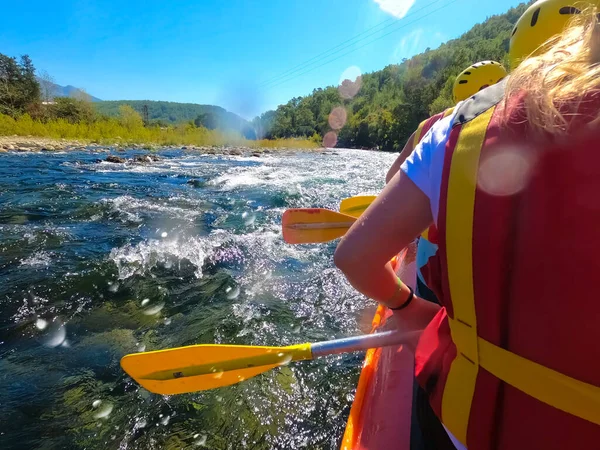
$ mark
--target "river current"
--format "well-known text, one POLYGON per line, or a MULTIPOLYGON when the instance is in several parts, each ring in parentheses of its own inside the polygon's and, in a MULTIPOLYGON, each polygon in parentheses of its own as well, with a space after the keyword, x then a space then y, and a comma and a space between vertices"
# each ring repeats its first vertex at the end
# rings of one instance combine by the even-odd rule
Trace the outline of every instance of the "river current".
MULTIPOLYGON (((257 345, 286 345, 355 335, 368 331, 374 305, 351 288, 331 262, 336 243, 294 246, 282 242, 280 218, 287 207, 325 207, 337 210, 343 197, 379 192, 394 154, 338 149, 327 152, 277 152, 261 157, 200 155, 171 150, 159 153, 163 160, 146 165, 101 163, 105 153, 0 153, 0 448, 55 449, 169 449, 192 448, 231 449, 338 449, 357 383, 363 353, 341 355, 308 362, 295 362, 227 388, 174 396, 154 395, 139 387, 119 366, 120 357, 128 353, 203 343, 223 343, 257 345)), ((140 152, 130 151, 118 155, 131 158, 140 152)))

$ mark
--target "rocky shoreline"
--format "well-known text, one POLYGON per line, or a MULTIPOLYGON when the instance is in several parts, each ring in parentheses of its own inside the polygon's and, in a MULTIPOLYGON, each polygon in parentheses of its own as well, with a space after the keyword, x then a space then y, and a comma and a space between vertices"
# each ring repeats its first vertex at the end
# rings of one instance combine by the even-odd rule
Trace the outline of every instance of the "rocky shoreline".
MULTIPOLYGON (((156 152, 167 149, 179 149, 206 154, 211 154, 258 157, 272 152, 293 151, 325 151, 321 148, 310 149, 306 148, 255 148, 239 146, 197 146, 189 145, 185 146, 173 145, 160 146, 156 144, 127 144, 117 143, 104 145, 77 140, 57 139, 27 136, 0 136, 0 153, 7 152, 43 152, 66 151, 75 151, 116 152, 134 149, 156 152)), ((116 156, 107 158, 113 160, 111 162, 125 162, 124 158, 116 156)))

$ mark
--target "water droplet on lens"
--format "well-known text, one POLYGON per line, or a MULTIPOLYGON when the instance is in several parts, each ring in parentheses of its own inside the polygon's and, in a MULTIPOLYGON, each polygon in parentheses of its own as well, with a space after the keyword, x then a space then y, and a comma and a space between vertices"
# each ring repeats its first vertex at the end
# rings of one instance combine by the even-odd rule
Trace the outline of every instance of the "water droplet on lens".
POLYGON ((113 405, 109 403, 106 403, 101 406, 96 414, 94 414, 94 418, 99 419, 104 419, 109 417, 113 409, 113 405))
POLYGON ((150 301, 150 299, 148 298, 146 298, 142 300, 141 305, 142 306, 146 306, 150 301))
POLYGON ((155 315, 159 313, 164 307, 165 306, 164 302, 160 302, 145 309, 143 312, 144 315, 155 315))
POLYGON ((280 365, 287 365, 291 362, 293 358, 291 354, 287 354, 283 356, 280 361, 280 365))
POLYGON ((250 226, 254 224, 256 217, 254 213, 250 212, 244 212, 242 215, 242 219, 244 220, 244 224, 247 226, 250 226))
POLYGON ((47 327, 48 323, 46 320, 39 318, 38 320, 37 318, 35 325, 39 330, 43 330, 47 327))
POLYGON ((109 292, 114 293, 116 293, 118 290, 120 286, 121 285, 117 282, 109 282, 109 289, 108 287, 109 292))
POLYGON ((238 297, 240 293, 240 290, 238 286, 234 286, 236 287, 228 287, 226 290, 226 297, 231 300, 232 300, 238 297))
POLYGON ((47 336, 44 342, 44 345, 52 348, 60 346, 66 339, 66 328, 64 324, 61 320, 56 319, 55 321, 51 323, 49 327, 48 326, 47 336))

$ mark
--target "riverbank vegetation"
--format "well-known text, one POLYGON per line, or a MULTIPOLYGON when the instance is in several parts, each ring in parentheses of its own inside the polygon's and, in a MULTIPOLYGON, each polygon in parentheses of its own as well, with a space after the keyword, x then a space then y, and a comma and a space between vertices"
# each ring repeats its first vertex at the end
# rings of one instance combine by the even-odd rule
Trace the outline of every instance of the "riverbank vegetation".
POLYGON ((243 138, 240 134, 233 132, 226 132, 219 130, 210 130, 187 123, 174 126, 162 127, 156 126, 144 126, 138 113, 131 109, 131 116, 123 116, 116 118, 104 118, 91 121, 81 121, 71 122, 64 118, 45 120, 34 119, 26 113, 14 118, 4 114, 0 114, 0 135, 9 136, 13 135, 22 136, 48 137, 58 139, 81 140, 103 144, 119 144, 123 145, 135 143, 142 144, 196 146, 241 146, 255 148, 315 148, 320 146, 320 138, 316 139, 295 138, 251 140, 243 138))
POLYGON ((507 52, 511 33, 516 22, 528 5, 522 4, 502 14, 488 18, 485 22, 476 25, 460 37, 443 44, 439 47, 386 67, 382 70, 365 74, 339 87, 318 88, 305 97, 297 97, 254 120, 255 128, 265 130, 264 135, 273 138, 282 138, 310 136, 315 133, 324 136, 331 131, 336 132, 337 146, 355 148, 365 147, 399 151, 422 120, 453 105, 452 88, 456 76, 473 63, 484 60, 494 60, 502 63, 508 68, 507 52), (337 125, 332 126, 332 111, 337 125))
POLYGON ((483 60, 495 60, 507 64, 507 52, 512 28, 528 5, 522 4, 504 14, 491 17, 454 40, 376 72, 364 74, 352 80, 344 80, 340 86, 315 89, 310 95, 294 98, 274 111, 268 111, 249 122, 217 106, 162 102, 137 101, 93 102, 83 96, 79 98, 52 97, 47 91, 52 84, 42 77, 37 79, 32 61, 25 55, 20 61, 0 54, 0 135, 26 135, 95 141, 102 143, 120 142, 151 143, 158 145, 242 145, 250 147, 316 147, 322 145, 355 148, 378 148, 384 150, 399 150, 422 120, 452 105, 452 88, 456 75, 473 63, 483 60))
MULTIPOLYGON (((110 102, 109 115, 102 114, 97 107, 97 102, 92 102, 85 94, 77 97, 55 97, 47 90, 54 83, 46 77, 37 79, 32 61, 27 55, 19 60, 0 54, 0 135, 43 137, 94 142, 102 144, 137 144, 199 146, 231 146, 279 148, 315 148, 321 145, 321 136, 257 140, 255 134, 242 127, 249 126, 247 122, 235 115, 217 107, 210 108, 198 115, 197 119, 173 124, 144 120, 141 114, 130 105, 120 102, 110 102), (116 106, 116 112, 110 109, 116 106)), ((135 106, 141 107, 141 102, 134 102, 135 106)), ((162 102, 156 102, 160 108, 162 102)))

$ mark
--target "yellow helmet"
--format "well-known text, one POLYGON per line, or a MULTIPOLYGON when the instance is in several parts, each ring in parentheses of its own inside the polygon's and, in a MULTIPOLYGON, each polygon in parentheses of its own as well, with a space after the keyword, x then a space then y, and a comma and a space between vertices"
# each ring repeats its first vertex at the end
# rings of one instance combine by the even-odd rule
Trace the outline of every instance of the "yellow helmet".
POLYGON ((570 19, 587 7, 592 6, 600 7, 600 0, 538 0, 526 10, 517 22, 512 32, 509 49, 509 59, 511 69, 517 68, 520 62, 535 53, 549 39, 553 36, 561 33, 570 19))
POLYGON ((455 80, 453 88, 453 96, 455 104, 470 97, 486 87, 497 83, 507 76, 507 71, 500 63, 493 61, 483 61, 474 64, 463 71, 455 80))

